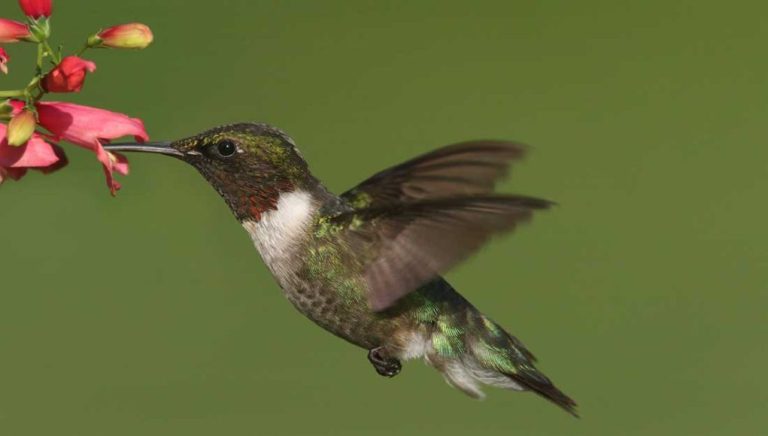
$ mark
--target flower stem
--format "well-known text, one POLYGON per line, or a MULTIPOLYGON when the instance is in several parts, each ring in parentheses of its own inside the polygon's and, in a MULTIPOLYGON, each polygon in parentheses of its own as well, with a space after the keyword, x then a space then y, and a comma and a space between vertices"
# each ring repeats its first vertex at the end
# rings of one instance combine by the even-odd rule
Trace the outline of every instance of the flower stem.
POLYGON ((83 55, 91 46, 86 42, 82 48, 76 53, 76 56, 79 57, 83 55))
POLYGON ((47 40, 42 42, 42 44, 44 48, 47 53, 51 58, 52 62, 54 65, 58 65, 61 61, 61 57, 60 53, 56 53, 49 44, 47 40))
POLYGON ((45 49, 42 43, 38 43, 38 49, 36 67, 36 75, 38 76, 42 76, 43 62, 45 55, 45 49))
POLYGON ((25 95, 25 90, 13 90, 11 91, 0 91, 0 98, 13 98, 24 97, 25 95))

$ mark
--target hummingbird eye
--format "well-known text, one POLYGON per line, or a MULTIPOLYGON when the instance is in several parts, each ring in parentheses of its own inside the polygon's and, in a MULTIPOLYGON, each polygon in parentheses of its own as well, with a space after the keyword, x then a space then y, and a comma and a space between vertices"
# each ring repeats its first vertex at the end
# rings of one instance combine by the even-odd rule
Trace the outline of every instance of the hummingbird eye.
POLYGON ((236 145, 232 141, 228 140, 224 140, 216 143, 216 149, 219 155, 223 157, 229 157, 235 154, 237 150, 236 145))

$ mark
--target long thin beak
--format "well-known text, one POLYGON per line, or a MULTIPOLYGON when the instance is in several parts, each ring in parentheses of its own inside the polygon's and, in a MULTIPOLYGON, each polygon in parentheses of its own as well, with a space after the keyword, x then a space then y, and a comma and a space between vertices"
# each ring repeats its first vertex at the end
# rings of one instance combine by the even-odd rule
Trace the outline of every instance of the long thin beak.
POLYGON ((155 153, 180 157, 185 155, 183 153, 171 147, 171 142, 155 142, 153 143, 145 143, 141 144, 137 143, 126 143, 108 144, 104 146, 104 149, 108 151, 125 152, 138 152, 155 153))

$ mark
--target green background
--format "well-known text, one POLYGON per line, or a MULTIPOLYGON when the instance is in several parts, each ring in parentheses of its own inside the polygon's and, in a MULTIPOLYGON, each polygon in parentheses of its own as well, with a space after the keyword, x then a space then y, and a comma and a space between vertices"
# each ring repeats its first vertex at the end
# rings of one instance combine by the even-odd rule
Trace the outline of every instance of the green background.
MULTIPOLYGON (((413 361, 392 381, 376 376, 362 351, 322 331, 300 316, 282 296, 248 239, 217 195, 191 167, 158 156, 133 156, 131 173, 116 200, 108 195, 99 166, 90 153, 69 146, 71 166, 52 176, 35 175, 0 187, 0 433, 7 435, 468 435, 757 435, 768 429, 767 278, 766 193, 768 90, 766 3, 754 1, 494 1, 219 1, 143 0, 108 2, 56 1, 54 35, 72 48, 97 27, 138 20, 153 27, 157 42, 144 52, 98 51, 89 55, 100 67, 73 100, 142 117, 154 139, 176 139, 221 123, 254 120, 277 124, 295 138, 316 175, 338 193, 380 169, 444 144, 480 137, 518 139, 535 147, 503 189, 553 199, 561 205, 513 235, 496 241, 448 276, 455 287, 521 339, 540 357, 542 369, 579 402, 583 418, 578 421, 533 395, 490 390, 487 401, 476 402, 449 388, 434 370, 413 361)), ((1 89, 27 81, 32 46, 10 46, 12 76, 0 79, 1 89)), ((5 0, 1 16, 19 18, 15 2, 5 0)))

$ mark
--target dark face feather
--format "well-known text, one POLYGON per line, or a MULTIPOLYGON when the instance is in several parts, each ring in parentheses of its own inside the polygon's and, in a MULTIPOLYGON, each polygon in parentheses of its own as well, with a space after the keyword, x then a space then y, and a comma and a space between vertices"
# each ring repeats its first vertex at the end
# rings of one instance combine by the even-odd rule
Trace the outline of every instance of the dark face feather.
POLYGON ((216 128, 192 137, 173 142, 170 147, 182 153, 181 159, 195 167, 223 197, 239 220, 253 219, 258 220, 264 212, 274 209, 281 193, 294 190, 311 182, 306 162, 299 155, 291 139, 281 131, 265 124, 236 124, 216 128))

